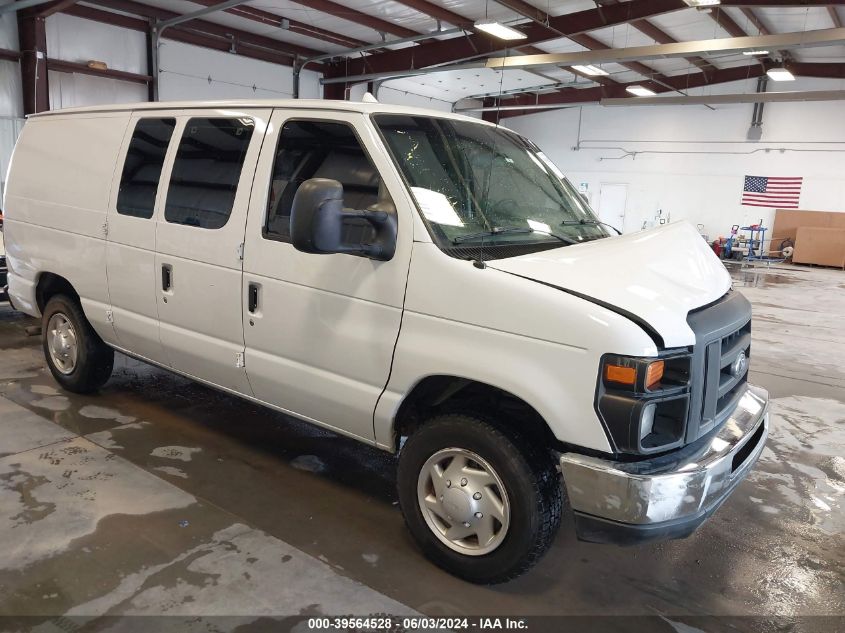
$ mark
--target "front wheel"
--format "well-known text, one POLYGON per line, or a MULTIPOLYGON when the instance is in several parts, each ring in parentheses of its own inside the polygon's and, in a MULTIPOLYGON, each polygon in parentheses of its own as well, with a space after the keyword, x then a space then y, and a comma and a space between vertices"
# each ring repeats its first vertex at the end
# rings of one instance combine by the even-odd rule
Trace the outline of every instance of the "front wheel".
POLYGON ((501 583, 516 578, 534 565, 549 547, 560 524, 562 499, 559 475, 549 452, 484 418, 459 414, 445 414, 427 421, 406 440, 399 457, 398 480, 400 504, 409 529, 428 558, 447 571, 468 581, 483 584, 501 583))

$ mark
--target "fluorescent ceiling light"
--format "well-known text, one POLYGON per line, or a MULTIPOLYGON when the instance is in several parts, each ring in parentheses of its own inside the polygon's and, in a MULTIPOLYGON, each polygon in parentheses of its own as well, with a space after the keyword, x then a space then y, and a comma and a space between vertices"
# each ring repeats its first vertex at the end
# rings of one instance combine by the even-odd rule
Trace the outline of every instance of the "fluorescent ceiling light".
POLYGON ((721 0, 683 0, 687 5, 691 7, 704 7, 718 5, 721 3, 721 0))
POLYGON ((782 68, 772 68, 766 71, 769 78, 775 81, 790 81, 795 80, 794 75, 790 71, 785 68, 781 67, 782 68))
POLYGON ((626 87, 626 91, 634 95, 643 97, 648 96, 655 96, 656 93, 649 89, 639 85, 635 85, 626 87))
POLYGON ((581 73, 591 76, 605 76, 609 74, 608 72, 594 65, 573 65, 571 68, 581 73))
POLYGON ((527 35, 515 29, 495 21, 489 20, 476 21, 474 27, 491 35, 500 39, 507 40, 513 40, 526 39, 527 35))
POLYGON ((743 51, 743 55, 750 56, 761 55, 765 55, 769 54, 769 50, 750 50, 746 51, 743 51))

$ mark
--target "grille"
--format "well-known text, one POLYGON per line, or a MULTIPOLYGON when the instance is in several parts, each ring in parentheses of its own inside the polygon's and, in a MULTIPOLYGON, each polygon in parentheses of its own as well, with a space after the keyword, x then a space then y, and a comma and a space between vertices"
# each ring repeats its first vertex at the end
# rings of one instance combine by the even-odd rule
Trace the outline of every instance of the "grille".
MULTIPOLYGON (((750 321, 737 331, 721 339, 719 347, 719 382, 717 395, 715 399, 715 415, 717 415, 730 407, 742 392, 744 386, 747 382, 747 376, 750 359, 751 325, 750 321), (744 354, 744 362, 738 363, 737 359, 744 354)), ((714 399, 708 391, 704 397, 705 403, 714 399)))
POLYGON ((750 355, 750 329, 751 325, 750 321, 737 330, 708 345, 705 359, 704 390, 702 401, 701 422, 705 432, 711 427, 721 422, 733 409, 736 399, 740 396, 747 381, 748 359, 750 355), (745 354, 745 362, 736 363, 741 354, 745 354))
POLYGON ((721 424, 733 411, 745 388, 750 358, 751 326, 751 305, 740 293, 730 292, 716 303, 690 313, 687 320, 696 336, 691 368, 691 395, 686 442, 694 441, 721 424), (746 362, 736 362, 744 353, 746 362))

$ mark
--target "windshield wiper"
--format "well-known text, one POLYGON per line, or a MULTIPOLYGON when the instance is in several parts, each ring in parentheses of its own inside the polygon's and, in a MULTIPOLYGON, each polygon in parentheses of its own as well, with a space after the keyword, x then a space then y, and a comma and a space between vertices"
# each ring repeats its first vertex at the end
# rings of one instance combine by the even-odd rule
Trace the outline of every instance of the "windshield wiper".
POLYGON ((494 227, 492 230, 485 231, 457 236, 452 241, 453 244, 458 244, 500 234, 537 233, 547 235, 567 244, 578 244, 579 242, 570 238, 553 233, 528 227, 494 227))
POLYGON ((582 225, 589 225, 594 226, 599 225, 606 226, 614 230, 618 235, 622 235, 621 231, 612 225, 602 221, 596 220, 581 219, 579 220, 565 220, 561 222, 561 226, 582 225))

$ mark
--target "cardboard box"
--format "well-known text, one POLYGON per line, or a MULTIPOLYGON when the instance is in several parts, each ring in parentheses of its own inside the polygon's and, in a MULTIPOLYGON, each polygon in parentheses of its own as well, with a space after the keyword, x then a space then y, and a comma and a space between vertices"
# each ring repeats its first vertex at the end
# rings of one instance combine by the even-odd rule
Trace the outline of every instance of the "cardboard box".
POLYGON ((845 269, 845 228, 826 228, 802 226, 796 229, 795 251, 791 260, 796 263, 814 264, 837 267, 845 269))
POLYGON ((784 239, 788 238, 796 242, 798 227, 811 227, 845 229, 845 212, 810 211, 806 210, 788 210, 778 209, 776 211, 773 229, 771 233, 772 243, 772 248, 776 249, 784 239))

